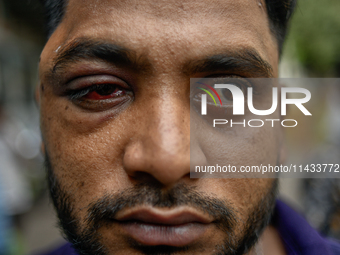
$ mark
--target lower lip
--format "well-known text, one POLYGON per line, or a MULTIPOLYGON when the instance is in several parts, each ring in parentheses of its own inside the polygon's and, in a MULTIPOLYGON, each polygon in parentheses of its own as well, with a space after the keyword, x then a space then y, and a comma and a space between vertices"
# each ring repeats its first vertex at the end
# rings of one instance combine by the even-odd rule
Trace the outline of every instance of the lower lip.
POLYGON ((208 224, 194 223, 190 223, 178 225, 157 225, 149 224, 141 222, 120 222, 121 227, 134 239, 140 243, 146 245, 164 245, 175 246, 179 247, 188 245, 193 242, 200 238, 205 232, 208 227, 208 224))

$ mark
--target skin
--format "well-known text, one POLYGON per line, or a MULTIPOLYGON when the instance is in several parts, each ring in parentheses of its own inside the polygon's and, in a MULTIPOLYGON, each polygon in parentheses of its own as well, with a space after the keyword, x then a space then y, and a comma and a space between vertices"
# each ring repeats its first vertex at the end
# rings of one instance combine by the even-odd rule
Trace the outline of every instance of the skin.
MULTIPOLYGON (((273 179, 190 179, 190 125, 189 78, 217 75, 243 77, 254 77, 258 75, 246 70, 225 70, 213 72, 183 72, 186 63, 200 60, 215 54, 243 49, 253 49, 271 66, 272 72, 266 76, 278 77, 278 50, 276 41, 270 31, 264 4, 260 7, 257 1, 250 0, 182 1, 173 0, 161 1, 108 1, 70 0, 66 14, 61 23, 48 41, 41 55, 40 68, 40 84, 38 91, 41 115, 41 127, 44 143, 44 149, 48 152, 55 175, 73 200, 76 215, 82 223, 90 203, 107 193, 113 194, 141 183, 157 183, 163 190, 167 190, 179 183, 183 183, 209 196, 228 201, 236 209, 238 218, 242 221, 271 187, 273 179), (56 64, 55 60, 61 52, 81 38, 117 44, 134 51, 138 59, 145 60, 148 64, 139 72, 128 66, 123 67, 97 59, 82 59, 68 63, 55 73, 51 72, 56 64), (127 97, 120 103, 94 102, 90 103, 71 99, 65 95, 67 89, 80 87, 79 77, 84 77, 85 84, 90 85, 103 75, 123 79, 131 86, 126 89, 134 96, 127 97), (86 80, 93 76, 91 83, 86 80)), ((225 153, 210 150, 211 155, 207 155, 197 146, 198 155, 210 156, 214 154, 217 160, 227 160, 235 166, 245 161, 251 165, 261 162, 274 164, 280 160, 280 129, 274 129, 248 132, 246 137, 242 131, 235 131, 233 138, 228 133, 229 146, 220 147, 225 153), (233 155, 226 159, 222 155, 233 155)), ((105 244, 112 254, 137 254, 121 236, 119 230, 111 231, 100 229, 105 244)), ((224 237, 223 233, 211 228, 200 240, 206 248, 198 252, 190 250, 185 254, 209 254, 224 237)), ((275 229, 269 226, 262 238, 276 244, 265 254, 285 254, 275 229)), ((241 235, 242 223, 236 235, 241 235)), ((119 79, 118 86, 124 84, 119 79)))

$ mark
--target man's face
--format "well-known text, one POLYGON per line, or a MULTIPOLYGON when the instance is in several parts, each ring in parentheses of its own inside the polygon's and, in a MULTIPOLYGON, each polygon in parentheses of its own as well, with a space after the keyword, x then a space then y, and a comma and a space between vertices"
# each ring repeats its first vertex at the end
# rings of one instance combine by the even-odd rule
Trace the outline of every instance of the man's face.
MULTIPOLYGON (((40 69, 40 84, 41 125, 52 193, 61 223, 68 236, 78 243, 78 248, 92 249, 92 253, 99 254, 98 247, 105 254, 132 254, 176 252, 183 254, 232 254, 232 249, 247 250, 246 246, 251 246, 268 219, 274 198, 275 182, 271 179, 190 179, 190 78, 205 77, 277 77, 278 53, 277 45, 270 31, 265 6, 255 0, 179 1, 111 1, 69 0, 66 15, 46 45, 41 56, 40 69), (221 59, 234 58, 240 64, 228 65, 227 60, 223 65, 221 59)), ((257 163, 262 159, 273 165, 278 161, 279 143, 275 137, 278 130, 273 128, 252 133, 248 137, 237 136, 224 154, 234 163, 244 161, 257 163), (263 139, 256 139, 260 134, 263 139)))

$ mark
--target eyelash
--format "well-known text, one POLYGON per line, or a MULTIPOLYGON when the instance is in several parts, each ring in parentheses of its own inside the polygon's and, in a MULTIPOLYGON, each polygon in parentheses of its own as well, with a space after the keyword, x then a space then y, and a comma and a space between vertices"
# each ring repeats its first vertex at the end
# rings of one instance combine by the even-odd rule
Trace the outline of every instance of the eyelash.
MULTIPOLYGON (((69 92, 69 96, 70 100, 79 100, 84 97, 86 96, 90 93, 94 91, 98 91, 104 89, 105 89, 105 87, 117 88, 122 91, 127 91, 129 90, 118 85, 105 83, 106 84, 96 84, 83 89, 72 91, 69 92)), ((104 100, 106 99, 102 99, 100 100, 104 100)))
MULTIPOLYGON (((91 87, 83 89, 72 91, 69 92, 69 96, 70 100, 77 100, 83 97, 95 89, 92 88, 95 86, 91 86, 91 87)), ((94 85, 97 86, 99 85, 94 85)))

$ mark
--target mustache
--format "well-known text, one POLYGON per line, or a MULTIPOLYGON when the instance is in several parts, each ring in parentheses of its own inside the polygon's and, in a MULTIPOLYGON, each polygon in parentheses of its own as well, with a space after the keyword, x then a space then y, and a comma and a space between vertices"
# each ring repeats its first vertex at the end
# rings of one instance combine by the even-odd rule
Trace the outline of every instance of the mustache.
POLYGON ((165 191, 156 186, 151 186, 148 184, 140 184, 134 187, 125 190, 113 195, 106 194, 101 198, 90 204, 87 213, 86 223, 95 229, 100 226, 104 222, 110 222, 119 211, 130 208, 144 205, 160 208, 171 208, 181 206, 189 206, 205 213, 212 217, 216 225, 222 229, 231 231, 238 221, 235 210, 232 205, 225 201, 211 197, 195 190, 195 187, 190 187, 184 184, 177 184, 169 190, 165 191))
MULTIPOLYGON (((235 207, 226 200, 218 199, 203 193, 194 186, 190 186, 180 183, 168 190, 164 190, 161 186, 149 183, 143 183, 114 194, 104 194, 102 197, 92 201, 87 208, 83 209, 87 211, 84 221, 77 217, 75 202, 77 198, 63 187, 54 173, 47 151, 46 150, 45 160, 45 164, 50 195, 58 216, 59 221, 58 225, 62 231, 65 238, 70 241, 79 254, 86 255, 94 254, 99 255, 105 255, 109 253, 101 242, 102 238, 98 230, 102 226, 112 223, 112 220, 119 211, 135 206, 146 205, 163 208, 169 208, 183 205, 192 207, 208 214, 213 218, 215 226, 225 233, 225 238, 224 243, 216 246, 218 254, 227 254, 231 255, 242 254, 250 250, 257 241, 264 229, 270 222, 275 204, 275 200, 278 189, 278 180, 274 180, 272 186, 259 202, 255 206, 248 219, 244 222, 237 218, 235 207), (245 223, 245 227, 242 239, 235 239, 235 230, 239 228, 239 223, 245 223)), ((131 246, 145 254, 172 254, 185 251, 190 247, 171 247, 167 246, 145 247, 134 243, 130 243, 131 246)))

